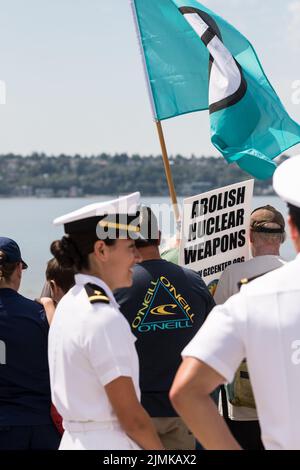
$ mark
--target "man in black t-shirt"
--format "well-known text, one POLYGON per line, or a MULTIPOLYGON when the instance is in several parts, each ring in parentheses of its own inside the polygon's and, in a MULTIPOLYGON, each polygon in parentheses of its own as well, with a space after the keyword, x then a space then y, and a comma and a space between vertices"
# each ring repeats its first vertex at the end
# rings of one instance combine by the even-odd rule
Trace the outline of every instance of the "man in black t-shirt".
POLYGON ((132 288, 121 289, 115 292, 115 296, 137 339, 136 348, 139 356, 141 397, 142 404, 152 418, 161 439, 166 449, 195 449, 195 440, 182 421, 177 415, 170 402, 168 395, 177 370, 181 362, 181 352, 201 326, 214 305, 214 301, 199 274, 191 270, 183 268, 165 260, 161 259, 159 251, 160 237, 156 218, 148 207, 145 213, 148 225, 148 236, 145 241, 138 240, 136 243, 143 261, 134 267, 132 288))

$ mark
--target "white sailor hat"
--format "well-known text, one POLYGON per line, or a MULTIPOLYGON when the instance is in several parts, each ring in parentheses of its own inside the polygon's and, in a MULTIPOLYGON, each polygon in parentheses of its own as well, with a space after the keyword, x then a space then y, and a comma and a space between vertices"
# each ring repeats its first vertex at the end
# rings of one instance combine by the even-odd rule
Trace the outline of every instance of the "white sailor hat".
POLYGON ((69 235, 76 234, 81 234, 89 232, 96 232, 99 239, 104 239, 108 238, 112 239, 125 237, 140 238, 140 219, 139 215, 140 203, 140 193, 136 192, 113 200, 103 202, 99 202, 85 206, 79 209, 57 218, 53 221, 54 225, 64 225, 65 233, 69 235))
POLYGON ((276 193, 286 202, 296 207, 300 207, 300 189, 299 185, 300 165, 300 155, 291 157, 282 163, 276 170, 273 177, 273 187, 276 193))

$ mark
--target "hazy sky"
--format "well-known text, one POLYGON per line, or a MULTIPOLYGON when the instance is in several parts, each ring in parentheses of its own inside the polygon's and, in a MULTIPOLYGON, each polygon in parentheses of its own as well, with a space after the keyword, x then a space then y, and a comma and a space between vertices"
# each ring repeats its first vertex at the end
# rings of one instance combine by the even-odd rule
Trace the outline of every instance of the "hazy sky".
MULTIPOLYGON (((160 149, 152 118, 130 7, 129 0, 0 0, 0 80, 6 81, 7 93, 7 104, 0 106, 0 153, 11 151, 26 154, 36 151, 51 154, 67 153, 96 154, 106 151, 110 153, 121 152, 148 154, 159 154, 160 149)), ((293 84, 300 89, 300 0, 203 0, 204 4, 225 18, 241 31, 253 43, 269 78, 292 117, 300 123, 300 93, 298 93, 298 104, 292 102, 293 84)), ((202 112, 170 120, 163 123, 169 153, 205 155, 218 153, 210 143, 208 113, 202 112)), ((300 146, 296 146, 292 153, 300 153, 300 146)))

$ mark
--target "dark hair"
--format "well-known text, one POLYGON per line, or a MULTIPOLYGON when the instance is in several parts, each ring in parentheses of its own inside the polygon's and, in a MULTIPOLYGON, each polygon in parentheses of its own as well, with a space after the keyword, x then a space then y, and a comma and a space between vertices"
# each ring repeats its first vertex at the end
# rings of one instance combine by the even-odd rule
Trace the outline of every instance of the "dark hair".
MULTIPOLYGON (((88 255, 93 252, 95 242, 99 240, 96 234, 86 233, 79 233, 65 236, 60 240, 53 241, 50 247, 50 250, 54 257, 62 268, 69 269, 73 269, 74 272, 79 272, 83 269, 89 269, 89 264, 88 255)), ((116 240, 103 240, 108 245, 113 245, 116 240)))
POLYGON ((158 239, 148 240, 137 239, 136 238, 135 243, 137 249, 142 248, 144 248, 150 246, 158 246, 159 242, 159 240, 158 239))
POLYGON ((300 234, 300 208, 297 207, 290 204, 288 204, 289 214, 292 220, 296 227, 300 234))
POLYGON ((46 271, 46 277, 47 281, 54 281, 63 291, 65 294, 75 284, 74 273, 74 268, 63 268, 58 262, 56 258, 52 258, 52 259, 48 261, 46 271))
POLYGON ((2 251, 0 251, 0 280, 5 280, 6 282, 9 281, 12 275, 19 263, 20 262, 6 262, 6 254, 2 251))
POLYGON ((141 234, 144 239, 137 239, 135 242, 137 248, 141 248, 149 246, 158 246, 160 239, 160 233, 158 227, 158 223, 157 218, 153 212, 149 207, 143 206, 141 210, 141 216, 140 214, 141 220, 140 226, 141 234))

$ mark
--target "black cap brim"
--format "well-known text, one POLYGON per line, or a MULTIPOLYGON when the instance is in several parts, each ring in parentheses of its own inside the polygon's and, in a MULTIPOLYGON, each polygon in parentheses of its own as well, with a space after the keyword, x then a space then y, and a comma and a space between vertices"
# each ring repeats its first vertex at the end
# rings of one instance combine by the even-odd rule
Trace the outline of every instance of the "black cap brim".
POLYGON ((26 264, 22 259, 21 261, 22 265, 22 269, 24 270, 28 268, 27 262, 26 264))

